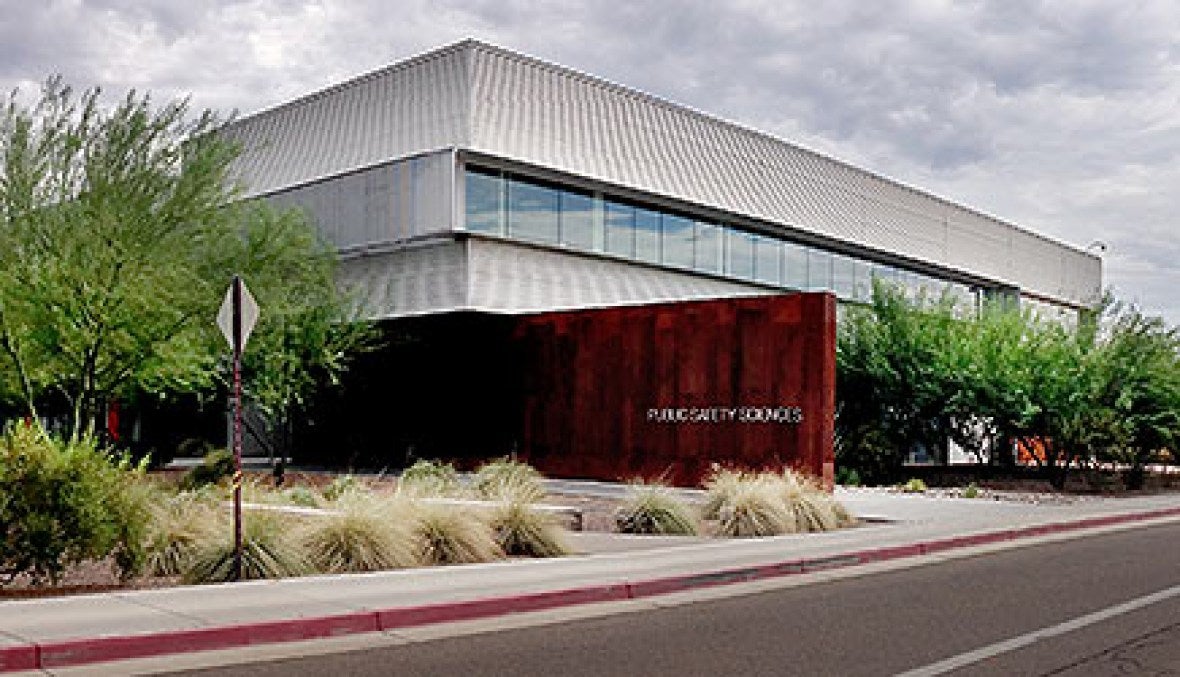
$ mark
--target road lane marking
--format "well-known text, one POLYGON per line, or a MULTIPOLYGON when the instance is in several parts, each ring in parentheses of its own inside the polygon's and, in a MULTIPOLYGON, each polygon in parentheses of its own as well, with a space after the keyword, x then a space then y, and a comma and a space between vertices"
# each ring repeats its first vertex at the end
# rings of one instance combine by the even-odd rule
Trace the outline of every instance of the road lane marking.
POLYGON ((1026 647, 1040 641, 1065 634, 1151 605, 1180 595, 1180 584, 1166 589, 1050 626, 1036 630, 1002 641, 967 652, 921 667, 901 673, 896 677, 931 677, 944 674, 989 658, 1026 647))

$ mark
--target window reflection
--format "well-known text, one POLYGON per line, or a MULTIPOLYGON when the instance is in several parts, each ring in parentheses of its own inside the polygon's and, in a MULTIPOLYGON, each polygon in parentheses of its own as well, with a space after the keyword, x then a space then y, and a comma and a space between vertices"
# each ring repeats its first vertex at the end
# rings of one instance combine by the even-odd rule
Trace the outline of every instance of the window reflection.
POLYGON ((503 182, 500 176, 481 172, 468 170, 466 174, 466 226, 468 230, 498 234, 503 234, 503 197, 502 190, 503 182))
POLYGON ((814 290, 832 290, 832 253, 816 249, 810 249, 808 253, 808 266, 807 289, 814 290))
POLYGON ((782 246, 780 242, 771 238, 762 236, 754 236, 754 277, 761 282, 778 285, 782 283, 780 271, 782 252, 782 246))
POLYGON ((604 216, 605 238, 604 250, 610 253, 630 258, 635 256, 635 208, 630 206, 608 201, 605 205, 604 216))
POLYGON ((726 263, 725 272, 729 275, 745 279, 755 279, 755 263, 754 259, 755 245, 755 236, 744 232, 726 229, 726 263))
POLYGON ((567 191, 562 191, 560 195, 560 222, 561 242, 569 246, 587 250, 595 250, 594 215, 594 200, 592 194, 567 191))
POLYGON ((559 194, 557 190, 548 187, 515 180, 508 180, 508 234, 513 237, 540 242, 553 243, 558 242, 559 222, 559 194))
POLYGON ((798 290, 808 290, 808 248, 792 243, 784 243, 783 274, 783 283, 788 287, 798 290))
POLYGON ((635 212, 635 257, 639 260, 654 263, 661 262, 661 239, 660 235, 661 223, 660 214, 654 211, 636 207, 635 212))
POLYGON ((722 231, 718 226, 706 223, 698 222, 696 228, 694 263, 695 269, 707 272, 722 273, 722 260, 723 248, 722 231))
POLYGON ((690 219, 678 215, 664 214, 662 221, 662 260, 665 264, 687 268, 692 268, 694 261, 694 222, 690 219))

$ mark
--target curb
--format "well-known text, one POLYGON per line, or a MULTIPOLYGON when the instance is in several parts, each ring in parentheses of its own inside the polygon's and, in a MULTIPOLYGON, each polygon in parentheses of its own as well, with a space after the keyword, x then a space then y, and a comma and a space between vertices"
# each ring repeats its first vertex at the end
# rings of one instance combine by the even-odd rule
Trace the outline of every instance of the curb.
POLYGON ((350 613, 125 636, 84 638, 0 647, 0 672, 57 668, 117 660, 341 636, 399 629, 440 623, 471 620, 592 603, 631 600, 673 593, 906 558, 995 543, 1169 517, 1180 516, 1180 507, 1176 507, 1005 530, 1000 530, 904 545, 870 549, 816 558, 789 560, 775 563, 629 582, 416 606, 382 609, 350 613))

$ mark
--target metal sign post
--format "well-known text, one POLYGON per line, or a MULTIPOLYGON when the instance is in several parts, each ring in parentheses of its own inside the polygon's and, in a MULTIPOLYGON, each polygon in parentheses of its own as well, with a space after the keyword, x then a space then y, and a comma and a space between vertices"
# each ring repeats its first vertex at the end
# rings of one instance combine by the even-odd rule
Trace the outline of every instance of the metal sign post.
POLYGON ((232 443, 235 466, 233 481, 234 558, 233 567, 233 580, 242 580, 242 534, 241 501, 242 469, 241 460, 242 445, 241 358, 245 343, 258 318, 258 306, 239 275, 235 275, 218 314, 218 324, 232 349, 233 390, 232 395, 234 413, 232 443))

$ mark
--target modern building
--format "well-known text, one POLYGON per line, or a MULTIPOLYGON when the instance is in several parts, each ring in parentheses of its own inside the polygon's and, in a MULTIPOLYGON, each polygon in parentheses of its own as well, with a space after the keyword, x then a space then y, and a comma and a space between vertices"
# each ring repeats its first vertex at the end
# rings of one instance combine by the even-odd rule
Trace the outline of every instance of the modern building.
MULTIPOLYGON (((1101 260, 1088 252, 768 135, 606 80, 470 39, 413 58, 237 121, 228 131, 245 149, 235 169, 249 196, 305 208, 342 255, 344 282, 363 288, 371 316, 388 321, 430 317, 450 320, 394 323, 428 334, 448 363, 480 350, 482 329, 521 314, 810 291, 831 291, 843 304, 867 301, 874 276, 935 295, 947 289, 969 307, 990 295, 1014 298, 1066 319, 1097 302, 1101 292, 1101 260)), ((474 359, 460 373, 490 368, 474 359)))

